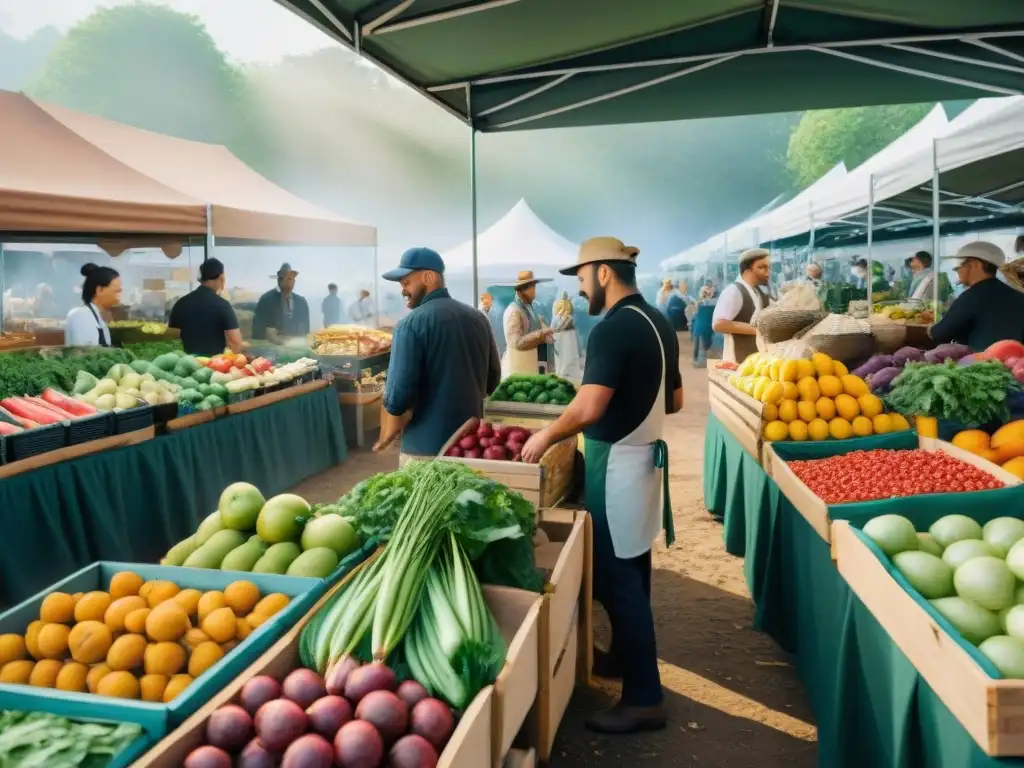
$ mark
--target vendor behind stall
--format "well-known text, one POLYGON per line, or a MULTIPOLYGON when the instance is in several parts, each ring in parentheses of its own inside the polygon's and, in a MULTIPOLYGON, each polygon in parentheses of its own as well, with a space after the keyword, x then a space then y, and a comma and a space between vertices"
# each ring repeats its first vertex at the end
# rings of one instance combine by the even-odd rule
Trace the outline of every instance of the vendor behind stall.
POLYGON ((242 336, 234 309, 228 301, 220 295, 225 286, 226 276, 223 263, 212 257, 201 264, 199 272, 199 286, 176 302, 171 311, 168 323, 169 327, 180 330, 182 344, 187 354, 209 357, 222 353, 227 347, 236 354, 242 352, 243 346, 242 336))
MULTIPOLYGON (((964 291, 951 305, 941 320, 930 328, 929 333, 932 339, 939 343, 957 342, 968 345, 973 351, 981 351, 998 340, 1013 340, 1024 342, 1024 295, 997 278, 998 271, 1005 263, 1005 255, 1001 248, 991 242, 977 241, 962 246, 954 258, 958 259, 956 270, 958 282, 965 287, 964 291)), ((921 320, 926 323, 931 322, 931 313, 921 313, 921 320)))
POLYGON ((274 341, 279 337, 291 337, 306 336, 310 330, 310 316, 308 304, 305 299, 293 292, 298 274, 288 263, 283 263, 276 276, 278 286, 262 295, 258 302, 253 323, 253 338, 274 341))
POLYGON ((108 312, 120 304, 122 287, 119 273, 110 267, 102 267, 92 263, 87 263, 81 269, 81 273, 84 278, 81 294, 82 305, 70 311, 67 315, 65 323, 65 346, 95 346, 112 347, 110 331, 103 317, 104 312, 108 312))
POLYGON ((515 284, 515 299, 504 311, 503 326, 507 348, 502 357, 501 373, 503 378, 513 374, 537 375, 542 367, 553 367, 554 357, 552 346, 554 341, 554 331, 546 325, 534 306, 537 284, 552 281, 547 278, 536 278, 531 270, 519 271, 515 284))
POLYGON ((771 268, 768 250, 757 248, 742 252, 740 259, 740 274, 736 281, 723 289, 715 307, 711 326, 715 332, 722 333, 725 337, 723 359, 738 363, 757 351, 755 323, 758 314, 769 305, 770 299, 764 289, 768 286, 771 276, 771 268))

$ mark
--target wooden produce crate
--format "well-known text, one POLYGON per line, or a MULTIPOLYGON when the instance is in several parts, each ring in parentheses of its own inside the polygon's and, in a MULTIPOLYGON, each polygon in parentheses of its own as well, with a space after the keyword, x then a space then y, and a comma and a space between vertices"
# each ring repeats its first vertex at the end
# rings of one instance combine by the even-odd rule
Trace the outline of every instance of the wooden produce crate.
MULTIPOLYGON (((494 401, 488 398, 484 403, 484 411, 485 419, 490 420, 494 416, 517 416, 527 418, 535 418, 552 421, 562 414, 568 406, 562 405, 528 403, 512 401, 494 401)), ((582 385, 581 381, 570 378, 564 378, 578 391, 582 385)))
POLYGON ((444 455, 460 435, 468 430, 476 428, 480 420, 474 417, 470 419, 443 445, 437 459, 462 463, 517 491, 538 507, 555 507, 568 494, 573 485, 575 456, 577 445, 576 437, 569 438, 551 446, 542 457, 539 464, 527 464, 518 462, 448 457, 444 455))
POLYGON ((833 526, 832 552, 840 574, 939 698, 987 755, 1000 757, 1024 756, 1024 679, 991 679, 964 647, 947 632, 940 623, 893 578, 885 565, 871 550, 846 521, 837 521, 833 526))
POLYGON ((724 425, 746 451, 760 463, 763 459, 763 449, 765 442, 762 438, 765 421, 763 415, 764 405, 758 401, 733 387, 728 382, 728 377, 735 372, 729 371, 708 370, 710 410, 724 425))
MULTIPOLYGON (((785 462, 768 443, 765 447, 765 457, 764 464, 766 471, 797 510, 826 542, 830 542, 832 538, 832 521, 829 516, 827 504, 818 497, 798 478, 785 462)), ((982 469, 1008 485, 1016 485, 1021 483, 1020 479, 995 464, 944 441, 932 438, 919 438, 919 448, 931 452, 941 451, 982 469)))
POLYGON ((502 768, 535 768, 537 761, 536 752, 532 749, 527 750, 517 749, 512 749, 506 757, 503 764, 502 768))

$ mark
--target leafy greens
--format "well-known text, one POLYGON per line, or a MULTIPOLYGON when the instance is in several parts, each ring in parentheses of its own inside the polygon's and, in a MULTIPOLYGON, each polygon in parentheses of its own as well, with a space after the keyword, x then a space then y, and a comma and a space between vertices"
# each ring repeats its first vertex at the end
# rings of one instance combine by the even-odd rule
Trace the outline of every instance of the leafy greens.
POLYGON ((995 421, 1005 422, 1010 419, 1009 400, 1010 396, 1021 391, 1021 387, 1004 364, 998 361, 980 361, 961 368, 953 359, 940 364, 908 363, 903 373, 893 380, 891 392, 884 398, 889 407, 907 416, 928 416, 956 421, 969 426, 982 426, 995 421))
POLYGON ((46 713, 32 713, 10 710, 0 710, 0 765, 4 768, 102 768, 112 762, 114 758, 142 733, 141 726, 134 724, 110 724, 95 722, 77 722, 46 713))

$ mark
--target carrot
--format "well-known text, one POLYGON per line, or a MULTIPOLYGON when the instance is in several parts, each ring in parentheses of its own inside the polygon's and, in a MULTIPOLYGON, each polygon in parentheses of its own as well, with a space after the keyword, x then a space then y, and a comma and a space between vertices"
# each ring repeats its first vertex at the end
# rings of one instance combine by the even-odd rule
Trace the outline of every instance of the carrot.
POLYGON ((94 415, 98 412, 96 408, 86 403, 76 400, 61 393, 51 388, 47 388, 43 390, 41 397, 46 402, 59 408, 68 413, 78 416, 87 416, 94 415))
POLYGON ((63 419, 55 414, 41 407, 30 401, 20 398, 8 398, 0 401, 0 405, 14 415, 36 422, 41 425, 47 425, 60 423, 63 419))
POLYGON ((58 416, 62 419, 70 420, 76 418, 76 416, 55 405, 51 404, 39 397, 29 397, 27 396, 22 399, 40 407, 58 416))
POLYGON ((0 421, 0 436, 7 436, 19 433, 24 431, 21 427, 13 425, 5 421, 0 421))

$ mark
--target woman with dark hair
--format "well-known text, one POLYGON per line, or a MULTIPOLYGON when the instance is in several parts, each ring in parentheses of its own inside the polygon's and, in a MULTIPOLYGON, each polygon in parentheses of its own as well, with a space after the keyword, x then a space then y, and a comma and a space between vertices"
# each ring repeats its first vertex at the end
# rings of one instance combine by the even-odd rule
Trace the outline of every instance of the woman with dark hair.
POLYGON ((81 293, 82 305, 73 309, 67 314, 65 326, 65 346, 97 346, 112 347, 110 331, 103 317, 103 311, 111 309, 119 304, 122 290, 119 274, 116 270, 87 262, 81 269, 84 280, 81 293))

